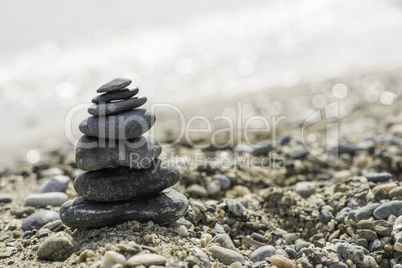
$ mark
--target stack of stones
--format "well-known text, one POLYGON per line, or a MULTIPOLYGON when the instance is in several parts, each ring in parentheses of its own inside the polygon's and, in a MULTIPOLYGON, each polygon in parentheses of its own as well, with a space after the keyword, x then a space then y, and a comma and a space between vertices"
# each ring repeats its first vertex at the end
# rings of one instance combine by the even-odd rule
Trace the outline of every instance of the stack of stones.
POLYGON ((79 168, 86 171, 75 179, 74 188, 81 197, 64 203, 60 210, 60 217, 64 224, 72 228, 95 228, 113 225, 133 220, 145 222, 151 221, 162 225, 174 222, 186 213, 188 206, 188 201, 185 196, 172 189, 166 189, 180 180, 180 173, 176 168, 157 158, 161 153, 162 149, 160 144, 156 138, 141 136, 146 132, 151 129, 155 121, 155 115, 145 109, 137 108, 146 103, 147 99, 143 97, 133 97, 139 92, 138 88, 132 89, 125 88, 132 83, 127 79, 117 78, 100 87, 96 92, 104 94, 95 97, 92 102, 96 104, 88 108, 88 112, 92 115, 83 121, 79 127, 84 134, 78 142, 76 150, 76 161, 79 168))

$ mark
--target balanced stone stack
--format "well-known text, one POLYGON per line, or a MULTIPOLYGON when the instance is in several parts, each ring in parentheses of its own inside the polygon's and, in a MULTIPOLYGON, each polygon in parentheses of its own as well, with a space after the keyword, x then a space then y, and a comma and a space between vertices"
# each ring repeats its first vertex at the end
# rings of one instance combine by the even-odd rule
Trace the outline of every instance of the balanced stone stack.
POLYGON ((157 158, 161 153, 162 149, 160 144, 156 138, 141 136, 146 132, 151 129, 156 119, 155 115, 145 109, 137 108, 146 103, 147 99, 143 97, 133 97, 139 92, 138 88, 132 89, 125 88, 132 83, 127 79, 117 78, 100 87, 97 92, 103 94, 91 99, 94 104, 87 110, 91 115, 80 124, 79 128, 85 135, 80 138, 76 150, 76 161, 79 168, 86 171, 75 179, 74 188, 81 197, 64 203, 60 210, 60 219, 68 226, 72 228, 94 228, 119 224, 127 221, 136 220, 144 222, 152 221, 161 225, 174 222, 186 213, 188 206, 188 201, 185 196, 172 189, 166 189, 180 180, 180 173, 176 168, 157 158))

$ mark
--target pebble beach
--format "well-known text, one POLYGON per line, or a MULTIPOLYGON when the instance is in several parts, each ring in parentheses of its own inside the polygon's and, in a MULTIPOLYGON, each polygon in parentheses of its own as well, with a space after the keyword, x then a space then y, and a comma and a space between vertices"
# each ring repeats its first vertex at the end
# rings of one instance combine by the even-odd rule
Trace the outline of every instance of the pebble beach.
MULTIPOLYGON (((66 146, 42 154, 41 160, 37 164, 22 163, 17 166, 3 166, 1 171, 0 208, 0 266, 21 267, 262 267, 402 267, 402 123, 401 102, 396 95, 390 102, 385 98, 370 102, 363 98, 348 107, 347 112, 338 120, 339 142, 336 155, 327 152, 319 156, 306 148, 322 149, 327 147, 325 136, 327 129, 321 125, 309 130, 307 143, 302 141, 301 130, 303 123, 294 113, 280 123, 276 135, 262 131, 250 135, 258 147, 236 144, 218 148, 209 145, 201 149, 193 144, 205 144, 212 139, 207 135, 194 136, 191 144, 183 139, 173 146, 166 146, 160 157, 175 164, 181 174, 181 180, 171 188, 188 198, 188 210, 180 219, 167 225, 148 222, 128 221, 121 224, 90 229, 70 228, 61 222, 58 212, 64 202, 79 197, 73 186, 74 179, 84 172, 76 166, 74 146, 66 146)), ((367 94, 356 81, 362 81, 372 74, 327 80, 323 83, 334 85, 341 83, 348 86, 350 92, 367 94)), ((401 89, 401 76, 399 71, 376 75, 384 88, 401 89)), ((163 146, 172 140, 171 124, 161 115, 156 124, 160 124, 159 139, 163 146)), ((297 85, 292 91, 303 99, 314 99, 311 85, 297 85)), ((258 99, 253 96, 238 97, 253 106, 255 114, 262 114, 258 99)), ((271 98, 279 103, 286 103, 281 98, 272 93, 271 98)), ((221 106, 207 112, 217 115, 221 106)), ((225 134, 219 138, 224 143, 227 138, 225 134)))

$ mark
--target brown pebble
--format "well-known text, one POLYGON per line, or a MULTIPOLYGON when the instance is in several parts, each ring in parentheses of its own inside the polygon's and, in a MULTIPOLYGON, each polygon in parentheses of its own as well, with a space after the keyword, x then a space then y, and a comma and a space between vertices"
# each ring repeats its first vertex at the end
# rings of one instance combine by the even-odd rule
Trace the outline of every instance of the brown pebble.
POLYGON ((281 255, 277 254, 271 257, 271 263, 279 268, 296 268, 296 264, 294 261, 287 258, 281 255))
POLYGON ((338 238, 340 234, 340 230, 337 230, 335 231, 329 236, 328 241, 330 242, 334 239, 338 238))
POLYGON ((19 231, 15 230, 13 232, 13 238, 19 238, 21 235, 19 231))
POLYGON ((308 221, 306 224, 306 226, 309 230, 310 229, 314 227, 314 223, 312 221, 308 221))
POLYGON ((357 231, 359 236, 362 238, 363 238, 369 241, 373 241, 373 240, 377 239, 377 235, 376 232, 368 229, 362 229, 357 231))
POLYGON ((339 224, 338 226, 338 230, 343 231, 344 229, 344 225, 343 224, 339 224))

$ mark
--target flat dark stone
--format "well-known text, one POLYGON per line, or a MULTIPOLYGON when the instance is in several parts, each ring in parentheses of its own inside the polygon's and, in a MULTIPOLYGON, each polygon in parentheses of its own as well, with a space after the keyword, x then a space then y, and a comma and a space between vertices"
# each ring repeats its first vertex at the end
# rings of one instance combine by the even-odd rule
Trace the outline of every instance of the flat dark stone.
POLYGON ((138 169, 150 167, 152 161, 161 154, 162 148, 158 140, 153 137, 146 137, 142 136, 128 140, 112 140, 92 137, 84 135, 80 138, 76 148, 76 162, 78 167, 83 170, 89 171, 98 170, 114 166, 123 166, 138 169))
POLYGON ((90 201, 82 197, 64 203, 60 210, 60 217, 64 224, 72 228, 79 228, 83 229, 96 228, 100 228, 106 226, 110 226, 134 220, 144 222, 152 221, 158 224, 163 225, 175 222, 185 214, 188 208, 188 201, 185 196, 172 189, 167 189, 152 197, 137 199, 126 201, 106 203, 96 202, 90 201))
POLYGON ((99 104, 91 106, 88 109, 88 113, 95 116, 104 116, 108 115, 119 114, 126 111, 133 110, 133 109, 141 106, 146 103, 147 99, 146 97, 140 97, 136 98, 133 98, 125 100, 107 103, 103 104, 99 104))
POLYGON ((392 179, 392 175, 390 173, 386 172, 383 172, 379 173, 369 173, 364 176, 368 179, 367 180, 374 182, 384 182, 389 180, 392 179))
POLYGON ((156 118, 153 113, 144 109, 135 109, 135 110, 124 112, 118 115, 112 115, 104 117, 90 116, 80 123, 79 127, 80 131, 86 135, 94 137, 117 139, 132 139, 138 137, 150 129, 155 122, 156 118))
POLYGON ((97 104, 100 103, 105 103, 110 102, 116 100, 120 100, 127 99, 131 98, 137 94, 138 94, 139 90, 138 88, 133 88, 135 89, 125 89, 117 91, 108 92, 97 96, 92 99, 92 102, 97 104))
POLYGON ((147 169, 131 169, 127 167, 116 167, 86 172, 78 176, 74 182, 74 187, 77 193, 88 200, 100 202, 107 202, 122 201, 137 198, 155 195, 160 192, 177 183, 180 178, 180 173, 174 166, 164 163, 159 159, 153 161, 151 167, 147 169))
POLYGON ((103 85, 97 89, 97 93, 108 92, 110 92, 119 90, 123 89, 131 84, 132 81, 128 79, 122 78, 117 78, 103 85))

